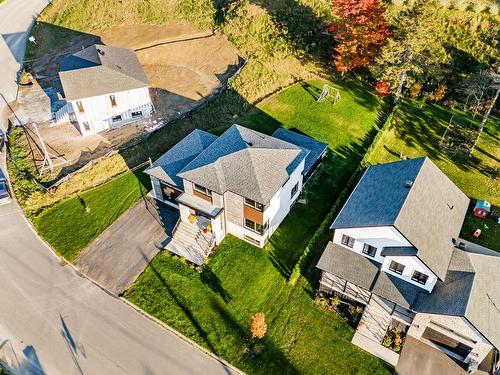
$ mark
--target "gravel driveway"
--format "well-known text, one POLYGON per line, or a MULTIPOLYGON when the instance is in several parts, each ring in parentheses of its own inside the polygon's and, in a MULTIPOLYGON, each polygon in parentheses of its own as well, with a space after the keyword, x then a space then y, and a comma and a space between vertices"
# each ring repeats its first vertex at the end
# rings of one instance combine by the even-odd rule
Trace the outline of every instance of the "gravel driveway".
POLYGON ((82 254, 77 260, 75 264, 81 271, 115 294, 121 294, 128 289, 152 259, 164 246, 167 240, 172 234, 173 229, 179 217, 179 211, 149 197, 145 197, 135 206, 122 215, 119 219, 97 238, 82 254))

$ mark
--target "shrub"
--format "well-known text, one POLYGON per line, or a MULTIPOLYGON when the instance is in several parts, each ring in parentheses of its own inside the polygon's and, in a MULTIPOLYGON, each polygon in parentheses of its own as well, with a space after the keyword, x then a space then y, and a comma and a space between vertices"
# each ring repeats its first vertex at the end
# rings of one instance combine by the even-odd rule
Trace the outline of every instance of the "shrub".
POLYGON ((267 325, 265 319, 265 314, 260 312, 255 314, 254 314, 251 319, 251 323, 250 330, 252 338, 253 339, 260 339, 264 337, 267 331, 267 325))
POLYGON ((444 99, 444 96, 445 98, 447 88, 445 84, 439 84, 439 86, 433 91, 429 93, 428 98, 429 100, 434 102, 438 102, 444 99))
POLYGON ((415 99, 419 97, 421 93, 423 85, 421 83, 417 82, 416 82, 411 86, 410 91, 410 96, 415 99))

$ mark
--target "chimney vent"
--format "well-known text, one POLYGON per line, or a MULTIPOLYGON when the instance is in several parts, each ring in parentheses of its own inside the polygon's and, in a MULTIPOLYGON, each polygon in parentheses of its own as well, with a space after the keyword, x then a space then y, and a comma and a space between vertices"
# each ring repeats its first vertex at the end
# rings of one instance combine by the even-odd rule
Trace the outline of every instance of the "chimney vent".
POLYGON ((413 184, 413 181, 411 180, 407 180, 405 183, 405 187, 407 188, 411 188, 413 184))

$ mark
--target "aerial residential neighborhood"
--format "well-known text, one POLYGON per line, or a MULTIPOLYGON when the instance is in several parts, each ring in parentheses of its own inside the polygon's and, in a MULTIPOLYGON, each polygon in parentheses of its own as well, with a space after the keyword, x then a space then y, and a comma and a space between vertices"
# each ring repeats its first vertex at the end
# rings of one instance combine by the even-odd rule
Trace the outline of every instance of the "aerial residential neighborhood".
POLYGON ((0 305, 0 375, 35 374, 297 374, 500 375, 500 9, 497 1, 395 0, 144 1, 0 0, 0 305))

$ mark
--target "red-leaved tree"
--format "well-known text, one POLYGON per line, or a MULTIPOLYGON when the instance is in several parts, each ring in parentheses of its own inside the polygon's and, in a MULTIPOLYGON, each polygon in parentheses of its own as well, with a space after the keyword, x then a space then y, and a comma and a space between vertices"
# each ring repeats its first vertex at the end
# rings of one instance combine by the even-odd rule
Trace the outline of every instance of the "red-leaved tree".
POLYGON ((343 74, 351 70, 363 67, 371 63, 379 53, 389 34, 389 24, 384 17, 385 7, 381 4, 379 0, 332 0, 332 10, 338 21, 330 25, 329 30, 334 36, 337 43, 334 50, 333 59, 334 64, 339 72, 343 74))

